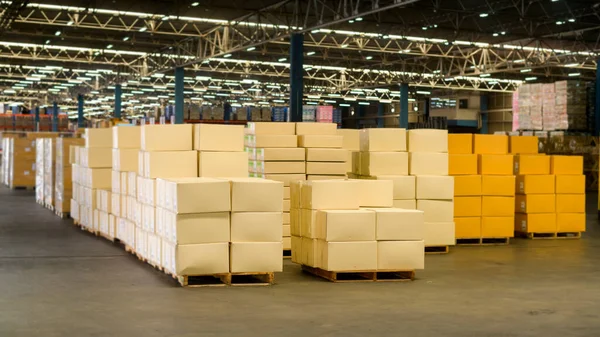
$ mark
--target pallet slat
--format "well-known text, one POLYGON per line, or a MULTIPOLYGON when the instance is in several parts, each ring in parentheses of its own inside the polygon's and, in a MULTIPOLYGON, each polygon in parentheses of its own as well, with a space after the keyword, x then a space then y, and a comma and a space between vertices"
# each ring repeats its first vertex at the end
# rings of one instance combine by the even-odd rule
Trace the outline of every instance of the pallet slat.
POLYGON ((372 271, 329 271, 318 268, 303 265, 302 270, 307 273, 320 277, 332 282, 337 283, 375 282, 390 282, 409 281, 414 280, 415 274, 414 270, 372 271))
POLYGON ((515 232, 515 235, 521 237, 529 239, 580 239, 582 232, 568 232, 546 233, 539 233, 515 232))
POLYGON ((511 242, 509 237, 504 237, 502 238, 464 238, 456 239, 456 245, 470 246, 491 245, 507 245, 511 242))
POLYGON ((449 246, 426 246, 425 249, 425 254, 445 254, 449 253, 449 246))

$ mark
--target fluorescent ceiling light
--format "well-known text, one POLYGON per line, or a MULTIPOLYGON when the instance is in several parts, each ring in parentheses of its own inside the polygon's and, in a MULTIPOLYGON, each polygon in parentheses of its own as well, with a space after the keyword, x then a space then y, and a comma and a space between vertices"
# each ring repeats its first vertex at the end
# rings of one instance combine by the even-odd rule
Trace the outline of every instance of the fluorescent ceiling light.
POLYGON ((229 53, 222 56, 225 58, 229 58, 233 55, 229 53))
POLYGON ((579 63, 572 63, 568 64, 565 64, 564 67, 576 67, 580 65, 579 63))
POLYGON ((278 103, 285 103, 285 101, 284 100, 276 99, 278 100, 273 100, 273 102, 278 103))
POLYGON ((58 30, 55 32, 55 36, 59 36, 63 33, 59 30, 58 30))
POLYGON ((350 107, 350 104, 341 103, 340 105, 339 103, 339 106, 344 107, 350 107))
POLYGON ((360 102, 357 104, 362 105, 370 105, 370 103, 368 102, 360 102))
POLYGON ((568 75, 569 77, 573 77, 580 76, 580 73, 569 73, 568 75))
POLYGON ((71 26, 75 23, 72 21, 68 21, 67 24, 69 26, 71 26))
POLYGON ((348 44, 343 44, 342 43, 341 48, 346 48, 350 45, 348 44))
POLYGON ((250 47, 245 50, 249 51, 252 51, 256 50, 256 47, 250 47))
POLYGON ((193 7, 195 7, 199 5, 199 2, 194 2, 190 5, 193 7))
POLYGON ((365 58, 366 60, 370 60, 374 57, 372 56, 366 56, 365 58))
POLYGON ((307 54, 307 56, 311 56, 317 53, 314 51, 309 51, 311 52, 307 52, 306 56, 307 54))
POLYGON ((487 17, 490 15, 487 13, 480 13, 479 16, 483 18, 487 17))
POLYGON ((283 62, 287 60, 287 58, 280 58, 279 57, 278 62, 283 62))
POLYGON ((128 41, 130 38, 128 36, 124 36, 126 37, 123 37, 123 41, 128 41))
POLYGON ((432 92, 426 91, 416 91, 417 94, 430 95, 431 93, 432 92))
POLYGON ((520 72, 523 73, 531 72, 533 70, 531 69, 521 69, 520 72))
POLYGON ((489 77, 492 75, 490 74, 480 74, 480 77, 489 77))
POLYGON ((140 32, 144 32, 148 29, 146 28, 148 27, 144 26, 140 28, 139 31, 140 32))
POLYGON ((532 81, 537 80, 537 77, 529 77, 525 78, 525 81, 532 81))

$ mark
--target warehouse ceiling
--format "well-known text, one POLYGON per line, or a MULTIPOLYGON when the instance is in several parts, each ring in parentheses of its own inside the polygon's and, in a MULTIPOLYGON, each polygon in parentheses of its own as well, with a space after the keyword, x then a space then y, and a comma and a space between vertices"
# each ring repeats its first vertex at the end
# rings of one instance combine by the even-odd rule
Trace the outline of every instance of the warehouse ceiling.
POLYGON ((240 104, 259 104, 287 102, 290 34, 300 32, 305 34, 305 92, 307 100, 333 99, 394 101, 398 98, 397 83, 406 82, 416 89, 430 88, 459 90, 512 91, 521 83, 576 78, 591 80, 595 78, 600 22, 600 3, 566 0, 503 0, 493 1, 471 0, 302 0, 158 1, 1 1, 3 12, 0 18, 0 85, 3 89, 3 99, 26 99, 48 95, 48 101, 59 100, 81 93, 89 95, 94 105, 107 105, 101 96, 110 95, 114 83, 124 83, 132 105, 143 99, 148 105, 173 99, 173 67, 184 67, 186 71, 186 99, 205 103, 227 100, 240 104))

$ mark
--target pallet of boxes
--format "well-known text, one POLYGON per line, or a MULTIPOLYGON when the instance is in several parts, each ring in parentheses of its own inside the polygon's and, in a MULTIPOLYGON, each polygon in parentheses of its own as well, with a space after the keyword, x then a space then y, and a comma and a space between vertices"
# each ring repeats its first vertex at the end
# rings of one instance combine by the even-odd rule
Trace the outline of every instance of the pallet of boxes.
POLYGON ((306 122, 308 123, 296 123, 296 134, 298 137, 298 146, 305 150, 306 162, 306 180, 320 180, 343 179, 347 178, 347 161, 349 157, 349 150, 343 149, 344 141, 344 137, 337 132, 337 124, 321 122, 315 123, 306 122))
POLYGON ((36 145, 35 140, 33 140, 15 135, 15 137, 6 137, 2 139, 2 183, 12 189, 33 189, 36 185, 36 145))
POLYGON ((73 188, 71 154, 71 149, 76 146, 80 146, 84 144, 84 139, 78 138, 56 138, 55 143, 55 156, 54 197, 54 211, 56 215, 62 218, 68 218, 71 212, 71 201, 73 197, 73 188))

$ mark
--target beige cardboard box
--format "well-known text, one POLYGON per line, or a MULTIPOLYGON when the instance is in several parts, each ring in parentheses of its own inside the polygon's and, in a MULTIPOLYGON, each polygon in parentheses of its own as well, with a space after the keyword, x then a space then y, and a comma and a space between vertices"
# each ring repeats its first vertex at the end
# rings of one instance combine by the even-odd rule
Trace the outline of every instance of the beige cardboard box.
POLYGON ((230 217, 229 212, 186 214, 177 214, 167 211, 163 211, 161 221, 162 229, 162 233, 165 239, 173 243, 181 245, 209 243, 228 243, 230 240, 230 217))
POLYGON ((289 225, 285 225, 285 223, 282 227, 282 237, 290 237, 291 235, 291 226, 289 225))
POLYGON ((448 153, 435 153, 417 152, 415 153, 410 153, 409 160, 409 171, 410 175, 448 175, 448 153))
POLYGON ((86 128, 84 131, 83 138, 85 138, 85 148, 113 148, 112 129, 108 128, 86 128))
POLYGON ((273 161, 275 162, 267 161, 252 161, 251 164, 250 171, 265 174, 304 174, 306 170, 305 163, 304 161, 273 161))
POLYGON ((247 122, 247 133, 253 135, 295 135, 296 127, 296 123, 278 122, 247 122))
POLYGON ((112 177, 112 173, 110 168, 84 168, 85 183, 83 185, 89 188, 96 189, 111 189, 112 177))
POLYGON ((232 273, 247 272, 281 272, 283 268, 282 264, 283 258, 283 247, 282 242, 231 242, 230 265, 230 270, 232 273))
POLYGON ((283 192, 284 190, 284 193, 283 198, 286 199, 290 199, 291 195, 290 191, 290 187, 288 186, 289 187, 284 187, 283 192))
POLYGON ((349 151, 344 149, 320 148, 306 148, 306 161, 313 162, 345 162, 347 160, 349 151))
POLYGON ((135 172, 128 172, 127 175, 127 193, 124 193, 130 196, 135 197, 137 196, 137 173, 135 172))
POLYGON ((137 172, 139 168, 139 149, 112 149, 112 166, 114 170, 125 172, 137 172))
POLYGON ((336 135, 302 135, 298 137, 298 146, 306 148, 336 148, 341 149, 343 142, 343 137, 336 135))
POLYGON ((421 175, 416 177, 416 198, 419 199, 448 200, 453 200, 454 196, 454 177, 450 176, 439 176, 421 175))
POLYGON ((211 243, 209 244, 203 244, 181 245, 176 246, 175 261, 175 271, 177 275, 203 275, 229 273, 229 243, 211 243))
POLYGON ((193 130, 193 149, 200 151, 220 151, 224 152, 228 151, 233 152, 240 152, 244 151, 244 126, 240 125, 226 125, 204 124, 195 124, 193 130))
POLYGON ((323 180, 319 181, 311 181, 302 185, 301 196, 302 194, 302 208, 311 209, 327 210, 332 209, 358 209, 360 205, 360 185, 357 181, 334 180, 323 180))
POLYGON ((346 174, 346 167, 345 163, 341 162, 306 162, 306 173, 310 175, 342 175, 342 176, 346 174))
POLYGON ((245 152, 212 152, 198 151, 198 176, 203 177, 248 177, 247 156, 245 152))
POLYGON ((346 175, 307 175, 306 178, 307 181, 322 180, 344 180, 346 177, 346 175))
POLYGON ((341 242, 329 242, 319 241, 321 248, 322 259, 320 268, 331 271, 371 271, 377 269, 377 241, 341 242))
POLYGON ((261 161, 305 161, 305 149, 301 148, 256 148, 256 159, 254 160, 261 161))
POLYGON ((257 135, 247 135, 245 138, 245 145, 249 147, 260 148, 294 148, 298 147, 298 137, 295 135, 267 135, 259 134, 257 135))
POLYGON ((328 211, 317 211, 317 238, 326 241, 337 241, 341 242, 352 241, 368 241, 375 240, 376 232, 376 218, 375 213, 369 210, 332 210, 328 211))
POLYGON ((290 250, 291 248, 291 237, 283 237, 282 240, 282 244, 283 250, 290 250))
POLYGON ((388 270, 392 271, 407 270, 424 269, 424 251, 425 245, 423 240, 417 241, 383 241, 377 242, 377 270, 388 270))
POLYGON ((337 135, 337 123, 327 123, 317 122, 319 123, 311 122, 301 122, 296 124, 296 135, 337 135))
POLYGON ((317 229, 317 210, 304 209, 300 209, 299 212, 300 220, 300 235, 307 238, 316 239, 318 234, 317 229))
POLYGON ((124 125, 117 125, 112 128, 113 136, 113 148, 124 149, 141 149, 141 127, 126 124, 124 125))
POLYGON ((302 238, 297 236, 292 236, 291 239, 291 258, 292 262, 299 264, 302 264, 302 238))
POLYGON ((198 153, 195 151, 170 151, 168 152, 144 152, 144 176, 148 178, 168 178, 191 177, 198 177, 198 153))
POLYGON ((280 242, 283 235, 282 220, 282 212, 241 212, 243 213, 232 212, 231 217, 231 242, 280 242))
POLYGON ((408 152, 435 152, 448 153, 448 130, 423 129, 408 130, 408 152))
POLYGON ((256 178, 241 178, 239 179, 231 179, 231 208, 232 212, 282 212, 283 208, 282 202, 283 198, 283 185, 281 182, 256 178))
POLYGON ((290 212, 283 212, 282 215, 282 222, 284 225, 289 224, 290 224, 291 220, 291 216, 290 215, 291 210, 290 208, 290 212))
POLYGON ((367 151, 388 152, 407 151, 407 140, 406 129, 385 128, 370 128, 361 130, 360 139, 360 151, 367 152, 367 151))
POLYGON ((393 207, 393 188, 394 190, 393 182, 389 180, 373 180, 362 179, 358 180, 350 180, 359 183, 359 202, 361 207, 393 207))
POLYGON ((408 175, 409 171, 409 155, 405 152, 360 152, 360 174, 365 175, 377 176, 380 175, 408 175))
POLYGON ((80 157, 82 166, 92 168, 108 168, 112 167, 112 148, 82 148, 80 151, 80 157))
POLYGON ((145 151, 189 151, 193 149, 193 125, 189 124, 166 124, 162 125, 158 124, 156 125, 145 125, 141 126, 141 149, 145 151))
POLYGON ((182 179, 169 179, 165 181, 166 192, 159 191, 159 193, 167 193, 166 202, 166 208, 179 214, 192 213, 202 213, 227 212, 231 210, 231 189, 229 181, 209 178, 184 178, 182 179))
POLYGON ((454 208, 453 201, 439 200, 417 200, 417 209, 425 212, 424 219, 425 222, 433 223, 440 222, 452 222, 454 217, 454 208))
POLYGON ((354 151, 360 151, 360 130, 350 129, 337 129, 337 135, 343 136, 343 143, 342 148, 347 150, 354 151))
POLYGON ((300 252, 301 256, 300 258, 301 264, 313 267, 320 268, 321 262, 321 257, 319 254, 319 248, 318 250, 319 240, 302 237, 301 240, 301 247, 300 252))
POLYGON ((121 172, 117 171, 113 169, 111 173, 111 191, 114 193, 120 193, 121 189, 121 172))
POLYGON ((283 212, 290 212, 291 208, 291 201, 289 200, 283 200, 283 212))
POLYGON ((455 236, 455 225, 453 221, 449 222, 425 222, 424 231, 424 240, 425 246, 440 246, 455 245, 456 241, 455 236))
POLYGON ((416 176, 406 176, 384 175, 380 175, 375 177, 376 179, 381 180, 391 180, 393 183, 393 198, 396 200, 401 200, 416 199, 416 176))
POLYGON ((408 200, 393 200, 393 207, 396 208, 405 209, 416 210, 416 201, 415 199, 412 199, 408 200))
POLYGON ((265 173, 264 178, 281 182, 287 187, 291 185, 289 184, 294 181, 302 181, 306 180, 306 175, 302 174, 266 174, 265 173))
POLYGON ((376 216, 376 240, 380 241, 383 240, 422 240, 424 235, 423 229, 424 225, 424 211, 393 208, 371 208, 370 211, 375 212, 376 216))

